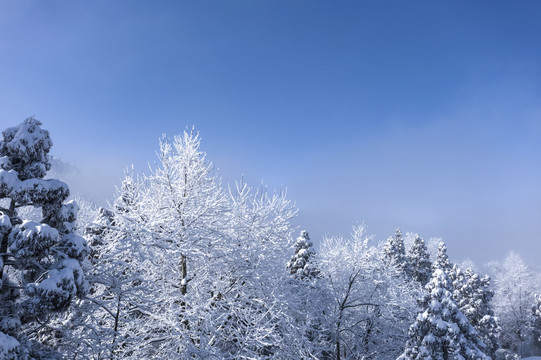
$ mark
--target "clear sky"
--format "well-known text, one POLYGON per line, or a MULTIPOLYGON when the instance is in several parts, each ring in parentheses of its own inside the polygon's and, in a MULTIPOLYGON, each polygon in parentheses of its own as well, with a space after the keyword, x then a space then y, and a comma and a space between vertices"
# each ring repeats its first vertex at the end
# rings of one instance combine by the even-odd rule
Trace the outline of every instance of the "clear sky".
POLYGON ((228 182, 243 176, 256 187, 262 180, 271 188, 285 187, 301 211, 295 223, 307 229, 317 243, 324 234, 349 233, 353 224, 364 221, 369 231, 382 241, 398 227, 426 238, 441 237, 447 242, 450 255, 456 259, 468 257, 479 263, 502 258, 513 248, 529 263, 537 266, 541 247, 541 4, 538 0, 510 1, 261 1, 136 1, 37 1, 5 0, 0 3, 0 128, 16 125, 32 114, 42 121, 54 139, 53 154, 80 168, 79 174, 69 177, 71 188, 101 204, 110 198, 125 165, 133 164, 141 171, 153 160, 161 133, 172 136, 193 125, 201 133, 204 149, 228 182))

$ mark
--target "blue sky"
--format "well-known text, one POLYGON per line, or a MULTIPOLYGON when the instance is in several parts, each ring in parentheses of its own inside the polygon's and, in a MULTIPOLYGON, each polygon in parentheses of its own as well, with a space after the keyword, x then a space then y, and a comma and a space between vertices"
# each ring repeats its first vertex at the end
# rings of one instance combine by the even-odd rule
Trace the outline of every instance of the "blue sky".
POLYGON ((533 265, 541 251, 541 13, 540 1, 337 1, 102 1, 84 2, 7 0, 0 3, 0 127, 6 128, 33 114, 50 130, 55 144, 52 153, 82 169, 78 176, 72 178, 72 188, 100 203, 109 199, 125 165, 132 164, 142 171, 153 158, 162 132, 172 136, 193 125, 202 134, 203 148, 228 182, 243 176, 256 187, 262 180, 271 188, 285 187, 300 209, 297 225, 307 228, 316 242, 325 234, 348 233, 353 224, 364 221, 376 238, 383 241, 397 226, 425 237, 443 237, 453 258, 470 258, 479 263, 502 258, 513 248, 533 265))

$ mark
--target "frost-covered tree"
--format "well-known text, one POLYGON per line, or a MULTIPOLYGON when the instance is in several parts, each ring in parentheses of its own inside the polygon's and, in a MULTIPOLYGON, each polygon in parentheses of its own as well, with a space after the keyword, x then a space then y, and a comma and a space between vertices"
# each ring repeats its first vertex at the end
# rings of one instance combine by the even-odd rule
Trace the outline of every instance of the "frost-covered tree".
POLYGON ((295 253, 286 265, 287 271, 294 276, 289 282, 291 289, 291 296, 288 301, 289 313, 293 321, 293 328, 299 329, 296 341, 302 353, 303 358, 314 357, 320 359, 331 359, 331 354, 330 346, 332 342, 330 333, 324 323, 325 314, 330 311, 327 307, 330 301, 325 301, 325 289, 320 279, 320 273, 315 264, 315 253, 312 247, 313 245, 306 230, 302 230, 295 244, 295 253))
POLYGON ((541 279, 539 275, 528 268, 518 254, 511 252, 506 258, 503 263, 494 263, 490 264, 493 275, 495 289, 494 304, 494 310, 501 323, 501 336, 500 334, 501 347, 516 353, 521 356, 529 356, 531 353, 529 336, 527 327, 531 313, 531 307, 534 302, 534 297, 537 292, 541 291, 541 279))
POLYGON ((319 264, 322 279, 327 282, 329 296, 332 301, 330 305, 332 311, 327 312, 326 322, 329 330, 333 336, 333 351, 336 359, 395 359, 399 354, 399 349, 405 341, 411 318, 416 311, 415 292, 399 273, 395 267, 384 266, 385 262, 381 254, 383 248, 370 245, 370 238, 364 234, 364 226, 354 227, 351 239, 345 239, 341 237, 325 238, 319 253, 319 264))
POLYGON ((494 292, 490 285, 490 276, 481 277, 470 268, 463 272, 458 266, 453 265, 453 298, 461 311, 466 317, 473 327, 477 330, 479 337, 483 342, 485 346, 483 349, 485 353, 491 357, 495 357, 496 351, 499 347, 499 338, 500 328, 498 320, 494 314, 492 303, 494 292))
POLYGON ((149 311, 156 316, 150 316, 153 329, 148 340, 141 344, 140 357, 156 356, 163 358, 178 357, 178 353, 192 353, 203 350, 200 345, 211 342, 202 323, 214 295, 221 292, 227 281, 217 270, 222 268, 229 249, 226 245, 227 236, 227 196, 214 172, 213 165, 206 161, 204 152, 200 151, 200 139, 198 134, 186 132, 172 141, 161 139, 158 162, 145 179, 144 195, 138 205, 142 212, 142 218, 137 221, 142 244, 148 253, 144 258, 150 262, 144 271, 146 279, 155 285, 153 304, 149 311))
POLYGON ((225 281, 226 287, 214 292, 216 311, 228 314, 226 321, 219 321, 213 326, 221 330, 216 335, 222 356, 229 358, 285 358, 296 356, 311 357, 312 349, 304 336, 304 329, 295 328, 297 314, 290 312, 290 302, 293 298, 293 293, 291 277, 285 266, 287 257, 291 247, 290 238, 293 228, 290 222, 296 211, 283 192, 271 194, 263 188, 254 191, 245 182, 239 182, 229 193, 231 204, 228 225, 230 233, 227 240, 229 252, 223 267, 217 269, 225 281))
POLYGON ((312 259, 315 254, 313 248, 313 244, 306 230, 302 230, 295 244, 295 253, 287 264, 286 266, 290 273, 299 278, 312 278, 318 275, 318 271, 314 265, 312 259))
POLYGON ((409 337, 404 352, 398 359, 404 360, 439 359, 437 360, 466 359, 472 360, 491 359, 482 351, 483 345, 478 336, 476 331, 454 301, 451 292, 452 285, 448 275, 441 268, 436 268, 430 281, 426 286, 427 293, 423 298, 421 302, 422 309, 409 330, 409 337))
POLYGON ((226 192, 215 174, 212 163, 207 162, 197 134, 187 132, 171 141, 161 141, 158 162, 149 175, 123 182, 122 191, 112 210, 112 221, 98 225, 99 247, 93 292, 87 297, 97 305, 89 343, 100 349, 102 356, 117 358, 213 358, 226 359, 249 358, 289 358, 294 354, 310 357, 312 349, 306 338, 292 335, 304 333, 295 327, 294 313, 288 303, 294 289, 286 265, 292 227, 289 220, 297 212, 283 193, 271 194, 264 189, 255 191, 243 182, 226 192))
POLYGON ((159 162, 148 178, 148 194, 144 204, 147 208, 148 223, 151 227, 156 246, 168 248, 170 255, 174 252, 177 256, 178 277, 176 281, 182 295, 186 295, 189 287, 188 282, 192 281, 194 275, 190 271, 190 258, 197 259, 198 249, 205 249, 220 241, 216 228, 220 225, 217 221, 223 221, 225 217, 220 215, 226 211, 226 196, 214 172, 213 164, 206 161, 206 155, 200 149, 200 139, 198 134, 184 132, 182 136, 176 136, 173 142, 163 138, 160 144, 159 162))
POLYGON ((100 208, 94 221, 87 225, 86 232, 91 244, 92 249, 87 271, 90 289, 86 297, 73 308, 68 320, 63 323, 71 326, 60 347, 66 356, 75 359, 128 358, 137 352, 142 343, 152 334, 147 326, 148 306, 154 286, 145 277, 144 269, 149 266, 147 252, 141 240, 141 223, 143 219, 139 207, 142 183, 139 179, 128 173, 123 180, 112 209, 100 208))
POLYGON ((88 247, 85 239, 74 233, 78 207, 74 201, 64 203, 69 194, 68 186, 59 180, 43 179, 50 167, 48 154, 52 144, 48 131, 41 129, 41 123, 33 118, 28 118, 20 125, 4 130, 0 142, 0 285, 0 353, 7 359, 25 359, 31 356, 38 358, 55 356, 39 346, 44 337, 48 336, 48 324, 51 313, 66 311, 73 299, 84 294, 87 286, 80 262, 88 255, 88 247), (18 209, 28 206, 42 209, 42 221, 20 219, 18 209), (28 339, 36 341, 32 347, 28 339))
POLYGON ((536 295, 534 303, 532 307, 532 311, 529 323, 529 327, 531 340, 532 348, 534 355, 541 355, 541 295, 536 295))
POLYGON ((404 242, 401 230, 397 227, 394 237, 390 236, 384 246, 383 253, 385 263, 398 269, 407 276, 411 276, 411 267, 409 263, 408 258, 406 254, 404 242))
POLYGON ((432 271, 431 269, 432 265, 428 251, 424 241, 419 235, 415 235, 415 238, 413 243, 409 250, 408 258, 411 268, 413 278, 423 286, 427 284, 431 277, 432 271))

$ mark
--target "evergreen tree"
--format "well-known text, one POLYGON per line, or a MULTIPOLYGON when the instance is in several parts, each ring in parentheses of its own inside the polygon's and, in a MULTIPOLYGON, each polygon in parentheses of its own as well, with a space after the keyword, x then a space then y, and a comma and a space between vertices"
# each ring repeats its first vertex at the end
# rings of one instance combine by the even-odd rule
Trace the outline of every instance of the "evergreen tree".
POLYGON ((430 279, 431 275, 431 270, 432 264, 430 260, 428 251, 424 241, 419 235, 416 235, 413 244, 409 250, 408 258, 411 266, 412 274, 413 278, 421 284, 426 285, 430 279))
POLYGON ((494 296, 494 292, 490 287, 490 278, 487 276, 481 277, 470 268, 463 272, 459 267, 455 265, 453 267, 453 286, 454 290, 453 294, 453 298, 461 310, 478 333, 485 346, 483 351, 488 355, 494 358, 496 350, 499 348, 499 340, 498 340, 500 329, 498 321, 494 314, 491 301, 494 296))
POLYGON ((409 276, 411 275, 411 268, 406 254, 404 242, 401 230, 397 227, 394 237, 389 237, 385 245, 383 250, 385 263, 389 265, 394 267, 401 272, 409 276))
POLYGON ((104 244, 104 239, 111 230, 114 225, 114 214, 111 210, 104 208, 99 208, 95 219, 85 227, 85 237, 89 240, 90 248, 90 254, 89 258, 92 265, 96 265, 99 261, 99 250, 104 244))
POLYGON ((324 318, 326 311, 331 311, 326 306, 324 288, 319 280, 320 271, 314 264, 314 260, 315 253, 312 248, 313 245, 306 230, 302 230, 295 244, 295 253, 287 263, 286 268, 295 280, 290 281, 291 286, 292 296, 289 301, 288 308, 290 308, 291 318, 294 319, 294 327, 298 329, 297 339, 294 340, 302 345, 301 350, 303 353, 303 357, 314 357, 320 359, 330 359, 332 358, 329 346, 332 342, 332 336, 329 331, 325 329, 324 318))
POLYGON ((25 359, 31 357, 39 358, 45 356, 45 350, 40 348, 39 343, 47 333, 48 315, 53 312, 61 312, 67 309, 74 298, 85 293, 87 286, 80 262, 89 254, 86 240, 74 233, 78 207, 74 201, 64 203, 69 194, 68 186, 63 182, 53 179, 43 180, 50 167, 48 154, 52 144, 48 131, 41 129, 41 123, 33 118, 28 118, 21 125, 4 130, 0 142, 0 286, 0 354, 7 359, 25 359), (41 208, 43 219, 39 222, 21 219, 18 215, 18 209, 27 206, 41 208), (38 340, 33 347, 24 332, 32 333, 31 340, 38 340))
POLYGON ((299 278, 304 279, 312 278, 317 276, 318 272, 311 260, 315 254, 312 248, 313 244, 309 237, 307 230, 302 230, 295 244, 295 253, 287 264, 286 266, 290 273, 299 278))
POLYGON ((451 263, 447 254, 447 250, 446 246, 444 242, 440 242, 438 245, 438 251, 435 262, 434 262, 432 266, 432 270, 434 271, 438 269, 442 270, 449 276, 451 275, 452 271, 453 264, 451 263))
POLYGON ((420 302, 422 309, 409 331, 409 337, 404 351, 399 360, 422 360, 434 359, 438 360, 465 359, 473 360, 490 359, 481 349, 483 345, 479 339, 476 331, 454 301, 451 292, 452 285, 448 276, 442 269, 436 268, 429 283, 426 285, 427 293, 420 302))

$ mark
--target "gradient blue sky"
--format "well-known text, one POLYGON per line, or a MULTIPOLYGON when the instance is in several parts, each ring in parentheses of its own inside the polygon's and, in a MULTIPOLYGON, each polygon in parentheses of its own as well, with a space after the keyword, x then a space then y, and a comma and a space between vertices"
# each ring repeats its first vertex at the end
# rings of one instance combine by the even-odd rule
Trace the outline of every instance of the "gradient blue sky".
POLYGON ((163 133, 173 136, 194 125, 203 138, 203 148, 228 182, 242 175, 256 187, 262 180, 272 188, 286 187, 300 210, 296 224, 307 228, 316 242, 325 234, 348 233, 354 223, 365 221, 369 231, 382 241, 398 226, 427 238, 440 236, 447 242, 450 255, 456 259, 469 258, 479 263, 502 258, 513 248, 529 263, 536 266, 541 249, 541 1, 253 1, 30 1, 8 0, 0 2, 0 122, 2 130, 33 114, 52 132, 54 154, 82 169, 77 176, 71 176, 71 187, 101 204, 110 198, 124 166, 132 163, 141 171, 154 160, 159 136, 163 133))

